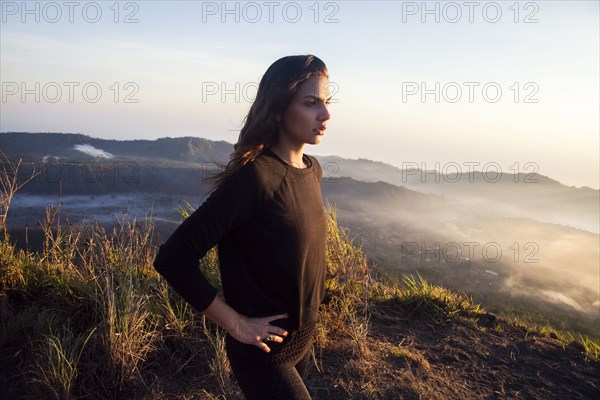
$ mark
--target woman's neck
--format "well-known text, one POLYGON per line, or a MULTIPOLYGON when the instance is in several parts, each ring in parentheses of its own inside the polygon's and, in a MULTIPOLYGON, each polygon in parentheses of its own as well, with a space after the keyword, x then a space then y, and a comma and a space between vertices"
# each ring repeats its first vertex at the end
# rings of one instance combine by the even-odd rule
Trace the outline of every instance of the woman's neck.
POLYGON ((292 149, 288 148, 280 143, 277 144, 272 146, 271 145, 270 149, 285 162, 297 168, 305 168, 308 166, 304 163, 303 156, 303 145, 298 149, 292 149))

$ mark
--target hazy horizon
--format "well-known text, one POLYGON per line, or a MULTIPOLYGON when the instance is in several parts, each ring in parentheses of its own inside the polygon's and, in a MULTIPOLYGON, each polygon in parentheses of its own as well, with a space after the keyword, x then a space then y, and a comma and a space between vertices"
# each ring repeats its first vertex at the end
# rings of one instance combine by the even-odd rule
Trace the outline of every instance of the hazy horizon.
MULTIPOLYGON (((399 169, 413 171, 416 165, 421 166, 421 164, 407 161, 399 165, 381 160, 377 159, 371 159, 363 156, 353 157, 345 157, 339 154, 322 154, 318 152, 318 147, 307 145, 305 148, 305 152, 312 155, 324 157, 340 157, 349 160, 355 160, 364 159, 375 162, 380 162, 390 165, 399 169), (315 148, 317 151, 310 151, 315 148)), ((94 139, 123 141, 144 140, 153 140, 168 138, 174 139, 178 138, 191 137, 215 141, 217 140, 201 136, 192 136, 188 135, 182 136, 166 136, 152 139, 142 138, 106 138, 88 135, 82 132, 16 132, 19 133, 33 133, 80 134, 86 135, 94 139)), ((492 163, 488 164, 484 163, 471 162, 464 165, 464 169, 462 172, 468 175, 477 172, 481 172, 487 166, 491 167, 492 163)), ((76 149, 88 155, 102 158, 104 154, 108 154, 104 150, 95 148, 90 145, 83 145, 81 149, 76 149), (88 150, 84 149, 85 146, 89 146, 88 150)), ((552 176, 546 176, 549 178, 557 181, 564 186, 573 187, 578 189, 587 188, 595 190, 600 190, 599 188, 585 185, 580 186, 572 185, 561 181, 552 176)), ((430 165, 427 169, 429 175, 425 177, 431 181, 435 179, 430 171, 436 170, 440 175, 444 172, 440 169, 435 169, 436 165, 430 165)), ((539 171, 534 171, 531 166, 528 171, 520 170, 519 172, 523 173, 538 174, 539 171)), ((457 169, 448 169, 448 175, 453 175, 457 169)), ((516 171, 510 170, 508 171, 501 171, 501 173, 512 174, 516 171)), ((495 173, 494 169, 490 168, 488 172, 495 173)), ((233 146, 235 143, 223 140, 233 146)), ((12 133, 10 132, 0 132, 0 134, 12 133)), ((52 157, 52 154, 46 155, 52 157)))

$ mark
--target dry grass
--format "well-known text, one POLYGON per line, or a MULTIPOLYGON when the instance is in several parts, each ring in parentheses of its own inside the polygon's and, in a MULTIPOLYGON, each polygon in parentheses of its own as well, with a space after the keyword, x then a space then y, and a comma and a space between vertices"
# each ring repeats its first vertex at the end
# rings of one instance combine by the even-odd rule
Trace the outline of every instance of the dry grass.
MULTIPOLYGON (((43 221, 44 245, 40 253, 17 250, 11 242, 5 225, 11 198, 18 186, 5 175, 0 220, 0 344, 1 353, 0 391, 10 398, 74 398, 115 399, 120 398, 185 399, 241 398, 224 350, 224 332, 182 300, 152 268, 156 247, 151 216, 140 222, 125 215, 110 230, 93 221, 74 226, 60 216, 60 203, 48 207, 43 221)), ((421 278, 405 277, 402 285, 391 285, 375 275, 359 245, 352 243, 346 231, 338 225, 335 209, 328 204, 327 276, 325 297, 313 355, 315 368, 311 380, 319 398, 389 398, 396 376, 402 376, 401 390, 413 390, 417 393, 431 393, 419 374, 434 371, 429 358, 409 340, 391 343, 373 339, 373 318, 396 327, 419 318, 429 324, 442 324, 450 318, 459 317, 475 321, 486 313, 466 297, 429 284, 421 278), (389 358, 398 364, 397 370, 390 370, 389 358)), ((213 248, 201 261, 201 268, 213 284, 220 289, 217 251, 213 248)), ((589 358, 598 358, 598 344, 581 337, 589 358)))
POLYGON ((36 361, 33 366, 35 368, 30 372, 31 382, 40 386, 41 391, 46 393, 48 396, 58 400, 72 398, 72 391, 78 371, 78 365, 83 351, 90 338, 95 331, 93 328, 86 337, 75 337, 70 329, 66 328, 61 334, 56 335, 52 334, 44 336, 35 352, 36 361))

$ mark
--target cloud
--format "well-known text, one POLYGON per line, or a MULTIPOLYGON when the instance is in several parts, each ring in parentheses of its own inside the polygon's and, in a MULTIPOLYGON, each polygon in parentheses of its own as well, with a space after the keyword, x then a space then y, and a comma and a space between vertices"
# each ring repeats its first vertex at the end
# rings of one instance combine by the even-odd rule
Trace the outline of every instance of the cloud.
POLYGON ((86 154, 94 157, 103 158, 113 158, 113 155, 100 149, 98 149, 88 144, 83 144, 85 145, 76 145, 75 144, 74 149, 82 152, 86 154))

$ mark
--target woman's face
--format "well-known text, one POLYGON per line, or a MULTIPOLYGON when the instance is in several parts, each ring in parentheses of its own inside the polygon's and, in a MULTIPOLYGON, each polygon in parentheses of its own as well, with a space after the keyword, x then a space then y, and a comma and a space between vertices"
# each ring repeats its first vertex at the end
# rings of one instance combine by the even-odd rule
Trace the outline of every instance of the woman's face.
POLYGON ((328 109, 331 97, 328 80, 325 76, 312 76, 302 83, 296 96, 281 116, 279 135, 279 140, 284 140, 293 147, 298 147, 304 144, 319 144, 323 135, 330 116, 328 109))

